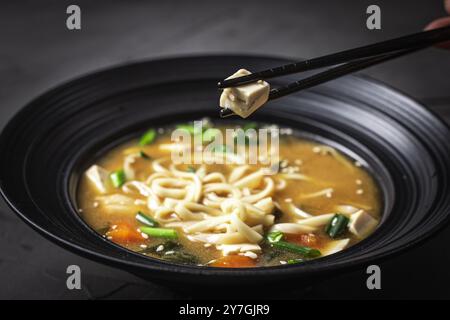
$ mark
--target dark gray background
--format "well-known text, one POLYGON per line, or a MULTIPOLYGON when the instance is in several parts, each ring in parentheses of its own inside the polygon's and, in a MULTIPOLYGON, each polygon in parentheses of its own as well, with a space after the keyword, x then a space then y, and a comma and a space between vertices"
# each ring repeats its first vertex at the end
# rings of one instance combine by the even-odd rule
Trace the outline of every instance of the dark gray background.
MULTIPOLYGON (((445 15, 441 0, 427 0, 365 1, 361 0, 229 1, 46 1, 1 1, 0 7, 0 129, 30 99, 61 82, 100 68, 135 60, 187 54, 224 53, 267 54, 290 57, 307 58, 419 31, 432 19, 445 15), (65 28, 66 8, 70 4, 79 4, 82 10, 82 31, 70 31, 65 28), (382 10, 382 31, 370 31, 365 28, 366 9, 369 4, 379 4, 382 10)), ((0 206, 0 298, 14 299, 23 298, 140 298, 161 299, 184 298, 188 296, 148 283, 126 273, 83 259, 56 246, 39 236, 17 218, 1 199, 0 206), (68 291, 65 286, 66 268, 70 264, 81 265, 84 285, 82 291, 68 291)), ((443 232, 422 246, 382 264, 382 291, 368 291, 365 286, 366 276, 364 269, 333 279, 309 289, 306 294, 294 293, 293 298, 450 298, 450 250, 450 228, 446 228, 443 232)), ((425 103, 429 107, 450 122, 450 51, 430 49, 365 71, 363 72, 390 84, 425 103)))

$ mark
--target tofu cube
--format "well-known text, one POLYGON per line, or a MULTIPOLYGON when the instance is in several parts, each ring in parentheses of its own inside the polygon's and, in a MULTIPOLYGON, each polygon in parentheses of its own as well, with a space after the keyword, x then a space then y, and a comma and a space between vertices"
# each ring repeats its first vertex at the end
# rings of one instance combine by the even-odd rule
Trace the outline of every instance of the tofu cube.
POLYGON ((85 173, 90 182, 95 186, 99 193, 104 194, 108 192, 109 178, 110 172, 103 168, 97 165, 92 165, 85 173))
POLYGON ((354 213, 350 216, 349 231, 355 235, 359 238, 363 238, 370 234, 374 230, 378 224, 378 221, 365 211, 360 209, 358 212, 354 213))
MULTIPOLYGON (((260 107, 267 102, 269 96, 270 86, 267 82, 260 80, 259 81, 244 85, 224 89, 220 98, 220 107, 233 110, 232 111, 243 118, 247 117, 254 112, 260 107)), ((226 79, 229 79, 239 77, 251 74, 252 73, 245 69, 241 69, 226 79)))

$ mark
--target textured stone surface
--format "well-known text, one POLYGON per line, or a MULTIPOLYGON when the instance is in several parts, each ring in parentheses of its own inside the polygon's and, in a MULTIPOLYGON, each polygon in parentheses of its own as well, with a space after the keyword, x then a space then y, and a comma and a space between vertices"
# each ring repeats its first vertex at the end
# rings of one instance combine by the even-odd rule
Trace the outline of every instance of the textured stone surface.
MULTIPOLYGON (((0 129, 23 104, 49 88, 79 75, 115 64, 156 57, 201 53, 246 53, 308 58, 405 34, 418 31, 432 18, 445 15, 439 1, 418 0, 376 1, 382 8, 383 30, 369 32, 365 27, 365 8, 373 1, 358 0, 336 1, 312 1, 304 0, 282 1, 184 1, 75 1, 82 9, 82 31, 70 32, 65 27, 65 9, 72 1, 38 1, 3 1, 0 6, 0 129)), ((83 299, 169 299, 190 297, 141 280, 129 274, 78 257, 52 244, 34 232, 17 218, 0 199, 0 298, 83 299), (65 286, 66 277, 65 270, 69 264, 81 265, 83 278, 83 290, 68 291, 65 286)), ((447 246, 450 241, 450 228, 420 247, 382 264, 382 291, 369 292, 365 286, 366 277, 364 269, 322 283, 304 293, 293 292, 292 298, 450 298, 450 253, 447 246)), ((432 49, 369 69, 363 72, 390 84, 417 98, 450 122, 450 52, 432 49)))

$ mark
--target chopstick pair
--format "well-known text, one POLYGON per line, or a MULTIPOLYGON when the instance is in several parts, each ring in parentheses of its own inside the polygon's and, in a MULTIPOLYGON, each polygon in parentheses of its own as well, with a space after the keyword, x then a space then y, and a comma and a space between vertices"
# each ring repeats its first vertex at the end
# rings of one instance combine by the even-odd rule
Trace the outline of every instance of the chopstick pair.
MULTIPOLYGON (((254 73, 245 76, 224 80, 218 83, 219 89, 238 86, 258 81, 259 80, 265 80, 277 77, 335 65, 338 65, 318 74, 305 78, 282 87, 271 89, 269 95, 269 100, 276 99, 298 91, 312 87, 348 74, 417 51, 450 39, 450 27, 446 27, 429 31, 421 32, 373 44, 344 51, 278 67, 254 73)), ((226 117, 235 115, 230 109, 221 109, 221 117, 226 117)))

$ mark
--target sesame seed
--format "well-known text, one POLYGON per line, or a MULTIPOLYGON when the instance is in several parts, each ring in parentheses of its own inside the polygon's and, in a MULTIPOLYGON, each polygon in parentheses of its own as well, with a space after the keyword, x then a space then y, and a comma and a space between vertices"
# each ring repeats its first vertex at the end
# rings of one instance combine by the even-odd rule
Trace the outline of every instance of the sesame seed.
POLYGON ((280 261, 279 260, 280 264, 284 265, 288 263, 285 261, 280 261))
POLYGON ((362 180, 358 179, 355 180, 357 181, 355 181, 357 185, 361 185, 362 184, 362 180))
POLYGON ((170 255, 175 253, 173 250, 172 251, 168 251, 164 254, 166 255, 170 255))
POLYGON ((144 239, 148 239, 149 237, 147 234, 143 233, 141 233, 141 235, 144 239))
POLYGON ((288 203, 292 203, 293 199, 292 201, 292 198, 287 198, 283 200, 288 203))
POLYGON ((317 146, 314 146, 316 147, 312 147, 314 148, 312 149, 314 153, 319 153, 321 150, 321 148, 317 146))
POLYGON ((285 189, 286 185, 287 185, 286 180, 282 179, 276 186, 277 191, 278 190, 282 190, 285 189))
POLYGON ((96 208, 100 205, 99 204, 97 201, 93 203, 93 207, 96 208))
POLYGON ((360 195, 364 193, 364 190, 362 189, 357 189, 356 192, 356 194, 360 195))
POLYGON ((107 236, 107 238, 108 240, 112 240, 112 236, 107 236))
POLYGON ((293 162, 297 165, 302 165, 303 162, 301 161, 303 160, 297 159, 293 162))
POLYGON ((361 167, 362 165, 359 161, 355 161, 354 165, 357 167, 361 167))
POLYGON ((112 225, 111 228, 113 230, 115 230, 117 227, 117 225, 112 225))
POLYGON ((163 245, 159 245, 156 249, 156 252, 159 252, 164 250, 164 246, 163 245))
POLYGON ((288 166, 288 161, 286 160, 281 160, 279 164, 281 168, 284 168, 288 166))
POLYGON ((147 245, 143 244, 141 244, 140 247, 144 249, 148 248, 147 247, 147 245))

